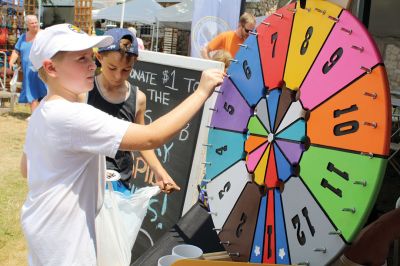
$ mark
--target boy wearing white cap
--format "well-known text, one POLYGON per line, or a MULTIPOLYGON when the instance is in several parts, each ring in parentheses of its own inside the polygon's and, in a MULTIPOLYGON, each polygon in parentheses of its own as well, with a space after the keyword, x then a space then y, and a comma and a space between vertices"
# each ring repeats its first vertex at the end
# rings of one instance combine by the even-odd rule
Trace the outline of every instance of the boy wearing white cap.
POLYGON ((22 176, 27 176, 29 189, 27 198, 22 208, 21 219, 22 227, 28 243, 29 255, 29 265, 96 265, 96 247, 95 218, 102 205, 104 192, 105 156, 113 157, 118 150, 144 150, 156 148, 166 142, 178 132, 201 107, 204 102, 218 85, 222 82, 224 74, 217 70, 208 70, 203 72, 198 89, 174 110, 149 125, 140 125, 117 119, 89 105, 78 102, 80 94, 87 92, 93 88, 95 66, 91 48, 109 46, 113 41, 111 36, 89 36, 78 28, 69 24, 60 24, 48 28, 38 33, 31 50, 30 59, 42 78, 48 84, 48 94, 33 114, 29 122, 21 164, 22 176))

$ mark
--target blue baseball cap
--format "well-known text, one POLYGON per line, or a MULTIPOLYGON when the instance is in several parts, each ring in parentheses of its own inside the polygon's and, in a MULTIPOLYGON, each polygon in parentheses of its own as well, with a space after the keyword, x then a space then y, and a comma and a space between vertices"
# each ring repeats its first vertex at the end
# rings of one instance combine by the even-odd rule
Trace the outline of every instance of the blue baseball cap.
POLYGON ((127 29, 123 28, 112 28, 114 29, 107 30, 104 34, 104 36, 109 35, 107 36, 112 36, 114 41, 111 45, 104 47, 99 48, 98 52, 101 53, 101 52, 112 51, 120 51, 120 43, 121 39, 127 39, 131 41, 132 43, 131 45, 126 52, 137 56, 139 55, 138 48, 138 44, 137 40, 135 36, 132 32, 127 29))

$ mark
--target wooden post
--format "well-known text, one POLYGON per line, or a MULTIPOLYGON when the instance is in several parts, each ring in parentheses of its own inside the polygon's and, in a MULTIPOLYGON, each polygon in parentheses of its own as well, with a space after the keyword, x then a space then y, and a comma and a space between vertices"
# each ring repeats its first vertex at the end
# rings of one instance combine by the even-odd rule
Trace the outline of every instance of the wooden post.
POLYGON ((36 12, 37 0, 25 0, 24 4, 25 12, 26 15, 36 15, 36 12))
POLYGON ((92 31, 92 4, 93 0, 75 0, 74 17, 74 24, 90 35, 92 31))

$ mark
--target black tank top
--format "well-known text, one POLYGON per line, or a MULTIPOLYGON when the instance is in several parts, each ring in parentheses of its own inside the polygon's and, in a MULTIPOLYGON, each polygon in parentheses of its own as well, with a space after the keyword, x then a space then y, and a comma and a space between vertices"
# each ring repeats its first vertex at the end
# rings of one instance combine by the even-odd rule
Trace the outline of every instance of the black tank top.
MULTIPOLYGON (((138 88, 129 84, 129 94, 128 98, 124 101, 116 104, 108 102, 102 95, 98 88, 97 78, 96 76, 93 90, 89 91, 87 103, 113 116, 126 121, 135 122, 136 108, 136 96, 138 88)), ((107 169, 118 171, 121 175, 121 180, 126 187, 130 188, 129 181, 132 176, 133 162, 133 157, 131 152, 127 151, 118 151, 114 159, 112 158, 106 157, 106 165, 107 169)))

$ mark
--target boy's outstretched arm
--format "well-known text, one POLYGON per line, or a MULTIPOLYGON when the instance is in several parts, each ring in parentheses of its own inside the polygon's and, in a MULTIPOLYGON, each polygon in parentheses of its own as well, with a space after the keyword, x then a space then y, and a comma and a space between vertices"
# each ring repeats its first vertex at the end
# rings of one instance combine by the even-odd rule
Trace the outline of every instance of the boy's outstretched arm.
POLYGON ((212 69, 203 71, 199 85, 196 91, 192 94, 178 106, 165 115, 148 125, 142 125, 131 123, 124 135, 119 148, 121 150, 148 150, 156 148, 164 144, 168 141, 183 128, 200 109, 204 103, 214 90, 216 86, 221 84, 225 75, 222 71, 215 69, 212 69))
MULTIPOLYGON (((176 190, 180 190, 180 188, 174 181, 165 169, 155 154, 153 150, 142 150, 140 153, 148 164, 155 175, 156 179, 156 184, 160 187, 161 191, 168 194, 176 190)), ((140 125, 145 125, 144 114, 146 110, 146 95, 138 89, 137 94, 137 110, 135 119, 135 123, 142 124, 140 125)))

